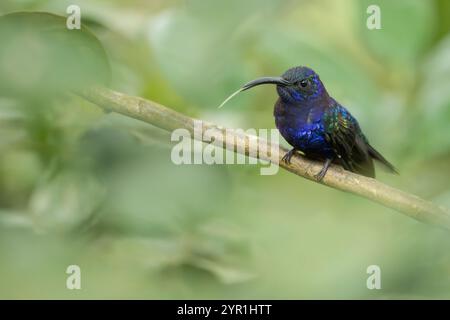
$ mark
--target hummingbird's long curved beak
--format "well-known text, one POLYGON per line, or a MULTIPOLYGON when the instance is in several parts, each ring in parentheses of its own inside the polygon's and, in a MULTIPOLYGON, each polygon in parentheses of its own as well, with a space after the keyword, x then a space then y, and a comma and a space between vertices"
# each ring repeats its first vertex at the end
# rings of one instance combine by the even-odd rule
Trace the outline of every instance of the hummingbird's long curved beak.
POLYGON ((259 85, 266 84, 273 84, 282 86, 286 86, 291 84, 290 82, 285 79, 281 77, 264 77, 253 80, 247 83, 242 87, 242 91, 244 91, 259 85))
POLYGON ((228 102, 228 101, 241 92, 252 88, 259 85, 266 84, 273 84, 282 86, 286 86, 291 85, 291 83, 285 79, 281 77, 263 77, 251 81, 242 86, 241 88, 229 96, 218 108, 220 108, 228 102))

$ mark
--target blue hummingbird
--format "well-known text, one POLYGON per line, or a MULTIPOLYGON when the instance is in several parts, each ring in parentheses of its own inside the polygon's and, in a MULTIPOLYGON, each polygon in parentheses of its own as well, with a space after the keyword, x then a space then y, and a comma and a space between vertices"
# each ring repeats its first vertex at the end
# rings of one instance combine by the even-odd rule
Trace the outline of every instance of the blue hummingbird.
POLYGON ((376 149, 372 147, 362 131, 357 121, 347 109, 330 96, 318 75, 312 69, 302 66, 289 69, 280 77, 263 77, 249 82, 226 100, 222 105, 239 92, 264 84, 275 84, 277 92, 279 97, 274 106, 275 123, 280 133, 293 148, 285 154, 282 160, 289 164, 293 155, 298 151, 302 152, 307 158, 323 161, 323 168, 315 177, 319 182, 323 179, 329 167, 333 163, 341 165, 344 169, 369 177, 375 177, 375 172, 373 160, 377 160, 392 173, 398 173, 393 165, 384 158, 376 149))

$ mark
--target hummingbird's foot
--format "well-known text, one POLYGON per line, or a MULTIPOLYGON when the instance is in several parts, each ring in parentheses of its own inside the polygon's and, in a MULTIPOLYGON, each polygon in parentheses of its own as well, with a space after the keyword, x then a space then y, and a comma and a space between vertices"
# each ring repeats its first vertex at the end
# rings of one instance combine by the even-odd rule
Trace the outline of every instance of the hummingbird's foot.
POLYGON ((291 161, 290 161, 293 155, 295 154, 296 150, 297 149, 293 148, 282 157, 282 161, 283 161, 288 164, 290 164, 291 161))
POLYGON ((319 173, 313 176, 319 183, 322 180, 327 172, 330 165, 332 161, 332 159, 326 159, 326 160, 323 167, 319 173))

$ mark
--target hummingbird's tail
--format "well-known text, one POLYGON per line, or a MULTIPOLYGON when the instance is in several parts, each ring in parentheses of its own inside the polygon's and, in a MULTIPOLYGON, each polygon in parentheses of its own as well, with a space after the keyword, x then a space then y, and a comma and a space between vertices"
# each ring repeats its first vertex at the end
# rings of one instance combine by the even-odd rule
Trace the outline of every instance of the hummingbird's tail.
POLYGON ((369 155, 374 159, 381 163, 388 171, 395 174, 399 174, 396 168, 387 160, 374 148, 369 144, 367 144, 369 155))

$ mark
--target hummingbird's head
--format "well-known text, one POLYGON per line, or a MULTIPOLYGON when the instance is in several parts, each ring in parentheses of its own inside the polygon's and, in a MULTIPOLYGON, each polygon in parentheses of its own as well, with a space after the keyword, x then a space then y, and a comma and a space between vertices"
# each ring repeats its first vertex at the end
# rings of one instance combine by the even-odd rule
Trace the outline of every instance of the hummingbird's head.
POLYGON ((292 104, 308 102, 328 95, 325 88, 318 75, 311 69, 307 67, 299 66, 288 70, 280 77, 262 77, 249 82, 243 86, 237 91, 227 98, 220 106, 221 107, 228 101, 238 93, 263 84, 275 84, 277 87, 277 92, 280 98, 283 102, 292 104))
POLYGON ((280 77, 289 83, 288 85, 277 85, 277 91, 280 98, 285 102, 295 103, 298 102, 305 102, 319 98, 326 94, 326 90, 318 75, 311 69, 307 67, 299 66, 288 70, 280 77))

